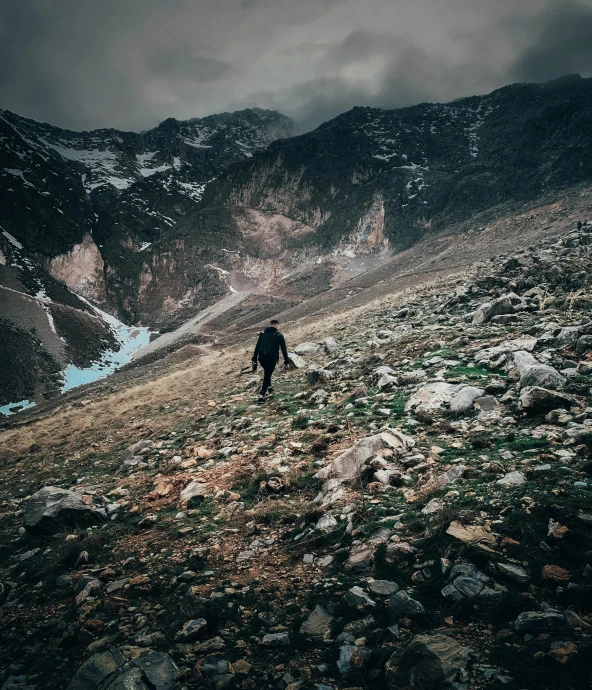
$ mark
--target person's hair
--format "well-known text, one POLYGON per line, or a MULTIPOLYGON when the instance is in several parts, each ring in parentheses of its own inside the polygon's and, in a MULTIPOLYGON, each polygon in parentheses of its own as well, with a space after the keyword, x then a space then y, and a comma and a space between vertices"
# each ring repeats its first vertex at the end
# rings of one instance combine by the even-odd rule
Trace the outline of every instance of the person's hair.
POLYGON ((270 322, 271 325, 279 325, 279 321, 276 319, 272 319, 270 322))

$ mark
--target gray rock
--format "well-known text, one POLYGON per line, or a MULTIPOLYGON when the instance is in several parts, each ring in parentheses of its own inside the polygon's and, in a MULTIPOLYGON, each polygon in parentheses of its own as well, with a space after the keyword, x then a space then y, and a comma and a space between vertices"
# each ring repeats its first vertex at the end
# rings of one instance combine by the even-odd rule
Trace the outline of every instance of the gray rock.
POLYGON ((327 403, 326 402, 330 394, 325 390, 321 388, 316 390, 311 394, 310 399, 312 403, 319 404, 327 403))
POLYGON ((592 349, 592 335, 582 335, 578 340, 576 346, 576 351, 578 354, 582 354, 587 351, 592 349))
POLYGON ((124 450, 121 456, 124 464, 130 466, 135 466, 141 461, 148 451, 154 447, 154 442, 145 438, 130 446, 124 450))
POLYGON ((512 486, 524 484, 526 480, 525 476, 522 472, 518 471, 514 471, 508 473, 501 479, 496 482, 499 486, 512 486))
POLYGON ((480 593, 484 586, 484 583, 480 580, 474 577, 464 576, 460 575, 454 580, 453 584, 457 591, 465 597, 470 598, 474 598, 480 593))
POLYGON ((567 380, 551 366, 542 364, 524 366, 522 370, 519 386, 521 388, 537 386, 549 389, 555 389, 564 385, 567 380))
POLYGON ((405 406, 405 412, 414 412, 419 416, 428 417, 443 410, 451 401, 454 397, 464 386, 442 382, 426 383, 410 396, 405 406))
POLYGON ((562 328, 555 338, 558 343, 567 347, 571 347, 575 346, 578 340, 580 331, 580 327, 576 326, 566 327, 562 328))
POLYGON ((131 662, 133 666, 140 668, 147 681, 146 685, 152 690, 169 690, 173 684, 177 669, 176 665, 171 658, 165 653, 148 650, 140 655, 137 659, 131 662))
POLYGON ((564 394, 536 386, 531 386, 522 389, 520 395, 520 408, 527 411, 539 412, 548 411, 557 408, 569 409, 573 402, 572 398, 564 394))
POLYGON ((186 622, 176 634, 176 639, 182 641, 182 642, 194 639, 207 628, 207 624, 204 618, 198 618, 186 622))
POLYGON ((316 343, 310 342, 304 342, 297 345, 294 349, 295 353, 300 356, 309 356, 318 353, 321 347, 316 343))
POLYGON ((72 575, 70 574, 62 574, 56 578, 56 586, 60 587, 61 588, 65 588, 71 585, 72 581, 72 575))
POLYGON ((489 580, 477 567, 470 563, 458 563, 453 566, 450 571, 449 576, 451 580, 455 579, 457 577, 461 576, 478 578, 483 580, 484 582, 489 580))
POLYGON ((578 631, 589 631, 592 627, 590 624, 584 621, 574 612, 568 609, 563 614, 567 625, 570 629, 578 631))
POLYGON ((360 586, 354 586, 347 591, 344 598, 349 605, 353 607, 370 608, 375 607, 376 603, 371 598, 360 586))
POLYGON ((198 500, 206 497, 209 491, 207 485, 193 480, 181 492, 179 498, 179 505, 186 506, 194 499, 198 500))
POLYGON ((367 587, 369 591, 375 594, 384 595, 389 596, 395 593, 399 590, 399 586, 395 583, 387 580, 373 580, 368 583, 367 587))
POLYGON ((306 366, 306 361, 299 355, 294 352, 288 352, 288 356, 293 368, 298 369, 304 369, 306 366))
POLYGON ((349 449, 345 451, 329 464, 314 475, 316 479, 325 479, 336 478, 342 481, 346 481, 358 478, 360 471, 367 459, 386 448, 390 449, 397 453, 401 453, 414 445, 416 441, 396 430, 390 429, 374 436, 362 438, 349 449))
POLYGON ((374 549, 370 547, 366 547, 351 552, 344 565, 345 570, 363 570, 369 567, 373 557, 374 549))
POLYGON ((326 369, 313 368, 307 372, 307 382, 309 386, 313 386, 319 384, 325 383, 331 380, 334 376, 334 372, 326 369))
POLYGON ((314 609, 300 627, 300 633, 308 637, 320 640, 327 639, 330 637, 331 623, 334 617, 327 612, 325 608, 320 605, 316 605, 314 609))
POLYGON ((396 622, 402 618, 407 616, 420 614, 424 612, 424 608, 421 603, 413 599, 404 591, 399 591, 393 595, 389 601, 389 615, 392 622, 396 622))
POLYGON ((506 563, 498 563, 497 567, 499 571, 508 577, 520 583, 525 584, 530 581, 530 577, 528 573, 520 566, 514 564, 506 563))
POLYGON ((284 647, 290 644, 290 637, 288 632, 280 632, 278 633, 271 633, 267 634, 263 637, 262 644, 269 647, 284 647))
POLYGON ((352 671, 352 658, 357 649, 354 645, 346 644, 340 647, 339 652, 339 658, 337 662, 338 669, 342 675, 346 675, 352 671))
POLYGON ((208 686, 221 690, 229 686, 234 679, 231 670, 229 662, 218 656, 209 655, 205 657, 199 669, 200 675, 206 677, 208 686))
POLYGON ((336 519, 330 514, 324 514, 318 521, 315 526, 315 530, 327 533, 333 530, 338 523, 336 519))
POLYGON ((386 390, 390 390, 393 388, 398 386, 398 379, 390 374, 385 372, 378 381, 377 386, 380 391, 386 390))
POLYGON ((517 310, 516 308, 525 304, 521 298, 514 293, 509 293, 482 305, 480 305, 474 313, 472 319, 472 323, 476 325, 482 324, 490 320, 495 316, 503 314, 512 314, 517 310))
POLYGON ((426 504, 422 510, 421 509, 422 514, 432 514, 443 510, 446 506, 445 502, 441 499, 437 498, 433 498, 426 504))
POLYGON ((332 337, 327 337, 324 343, 324 350, 326 354, 331 354, 337 350, 339 346, 335 339, 332 337))
POLYGON ((542 632, 561 628, 565 623, 565 617, 561 613, 554 611, 534 612, 536 611, 529 611, 519 614, 514 623, 515 629, 520 632, 542 632))
POLYGON ((529 352, 522 350, 520 350, 513 353, 513 359, 514 367, 521 370, 525 367, 530 366, 536 366, 541 363, 529 352))
POLYGON ((124 578, 119 580, 112 582, 106 585, 105 590, 106 593, 109 594, 123 588, 128 582, 129 578, 124 578))
POLYGON ((496 398, 490 395, 477 398, 474 402, 474 406, 482 413, 488 413, 493 412, 498 409, 500 406, 496 398))
POLYGON ((454 690, 464 686, 459 685, 456 681, 464 680, 464 673, 469 660, 470 649, 461 645, 452 638, 445 635, 418 635, 403 649, 394 653, 388 661, 385 667, 387 677, 393 687, 410 688, 421 690, 454 690))
POLYGON ((38 553, 39 553, 41 549, 39 547, 28 551, 24 553, 19 556, 19 561, 23 562, 32 558, 38 553))
POLYGON ((464 596, 454 585, 454 583, 450 583, 444 587, 441 591, 442 595, 449 600, 457 602, 463 600, 464 596))
POLYGON ((67 686, 67 690, 94 690, 100 686, 104 680, 111 676, 115 677, 115 674, 125 665, 126 660, 122 653, 116 648, 95 654, 83 664, 77 671, 67 686))
POLYGON ((147 649, 137 656, 125 653, 115 647, 106 651, 95 654, 80 667, 68 685, 66 690, 171 690, 177 669, 172 659, 165 653, 147 649))
POLYGON ((450 411, 455 414, 462 414, 471 410, 475 401, 479 398, 484 395, 484 390, 473 386, 465 386, 454 394, 450 401, 449 406, 450 411))
POLYGON ((24 525, 28 532, 55 531, 59 529, 61 525, 70 524, 86 521, 101 521, 106 518, 101 512, 91 505, 86 504, 83 500, 83 495, 72 491, 56 487, 47 486, 32 495, 27 504, 24 511, 24 525))

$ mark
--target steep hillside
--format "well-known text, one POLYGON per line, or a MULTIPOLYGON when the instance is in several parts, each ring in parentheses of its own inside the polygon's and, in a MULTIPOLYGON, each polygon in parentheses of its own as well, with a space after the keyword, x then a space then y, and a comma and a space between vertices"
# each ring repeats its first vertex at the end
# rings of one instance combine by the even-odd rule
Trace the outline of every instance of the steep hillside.
POLYGON ((234 377, 245 343, 201 359, 193 357, 162 377, 157 368, 127 389, 76 399, 72 405, 8 422, 0 439, 0 598, 4 633, 0 638, 0 682, 8 687, 84 690, 213 688, 315 690, 377 689, 468 690, 583 690, 589 688, 592 645, 592 387, 592 288, 589 268, 592 227, 584 218, 582 228, 566 221, 559 234, 498 255, 426 287, 296 323, 285 329, 290 349, 302 353, 305 367, 276 374, 274 395, 262 405, 253 404, 260 376, 234 377))
MULTIPOLYGON (((108 308, 130 323, 138 321, 138 302, 149 315, 159 308, 151 303, 151 271, 158 276, 161 263, 166 269, 158 287, 165 301, 170 292, 175 294, 174 261, 165 248, 154 256, 152 246, 160 237, 172 237, 172 247, 179 247, 174 230, 176 225, 196 207, 207 183, 274 140, 292 134, 293 122, 276 112, 253 109, 185 121, 170 118, 154 129, 139 134, 112 130, 74 132, 28 120, 8 111, 0 111, 0 224, 20 242, 28 252, 43 260, 50 274, 80 294, 108 308)), ((213 292, 222 293, 215 271, 203 276, 203 266, 211 252, 206 237, 202 236, 197 250, 201 257, 199 264, 201 274, 191 281, 191 290, 184 282, 182 292, 201 294, 201 302, 213 283, 213 292)))
POLYGON ((564 188, 582 181, 589 181, 592 174, 591 149, 592 79, 569 77, 545 84, 515 84, 483 96, 465 98, 446 104, 424 104, 395 111, 356 107, 305 135, 278 142, 208 187, 201 211, 215 206, 227 208, 244 251, 274 257, 281 248, 316 246, 347 256, 359 251, 378 250, 388 244, 395 250, 410 245, 424 235, 502 202, 530 200, 550 189, 564 188), (267 236, 273 232, 276 241, 270 245, 267 236))
POLYGON ((74 293, 48 273, 41 264, 32 259, 18 240, 0 226, 0 358, 4 365, 0 369, 0 413, 8 414, 106 374, 130 360, 133 350, 149 344, 148 328, 127 327, 74 293))

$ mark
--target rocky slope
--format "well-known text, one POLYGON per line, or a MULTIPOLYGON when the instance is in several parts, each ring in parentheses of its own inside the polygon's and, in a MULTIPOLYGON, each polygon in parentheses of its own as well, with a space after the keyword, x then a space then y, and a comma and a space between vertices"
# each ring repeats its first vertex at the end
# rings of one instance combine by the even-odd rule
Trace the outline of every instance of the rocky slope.
POLYGON ((355 688, 564 688, 588 689, 592 630, 592 492, 590 458, 592 431, 592 289, 589 271, 592 225, 578 231, 568 227, 558 236, 474 266, 464 279, 415 292, 394 307, 379 303, 345 313, 292 348, 299 369, 277 375, 275 398, 253 406, 257 376, 220 387, 205 406, 191 410, 172 428, 153 432, 155 409, 130 419, 128 439, 106 448, 102 439, 70 456, 63 441, 17 454, 18 435, 3 447, 1 583, 4 637, 0 641, 2 683, 31 688, 277 688, 316 690, 355 688), (48 655, 55 661, 51 677, 45 672, 48 655))

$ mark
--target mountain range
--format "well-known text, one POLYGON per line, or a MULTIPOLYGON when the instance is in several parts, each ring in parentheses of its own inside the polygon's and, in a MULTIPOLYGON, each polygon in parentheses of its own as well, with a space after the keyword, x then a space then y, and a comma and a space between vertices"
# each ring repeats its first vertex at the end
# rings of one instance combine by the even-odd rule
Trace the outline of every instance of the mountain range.
POLYGON ((513 84, 483 96, 468 97, 444 104, 423 104, 395 110, 357 107, 304 134, 294 137, 295 124, 277 112, 253 109, 185 121, 170 118, 148 132, 134 133, 107 129, 75 133, 0 110, 0 353, 10 365, 0 376, 0 404, 52 395, 63 386, 63 371, 69 366, 84 369, 135 338, 144 343, 148 330, 168 332, 224 300, 224 308, 251 323, 341 284, 386 262, 392 255, 501 205, 531 203, 555 191, 573 188, 592 179, 592 80, 574 75, 543 84, 513 84), (122 322, 115 328, 108 314, 122 322))

